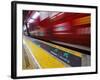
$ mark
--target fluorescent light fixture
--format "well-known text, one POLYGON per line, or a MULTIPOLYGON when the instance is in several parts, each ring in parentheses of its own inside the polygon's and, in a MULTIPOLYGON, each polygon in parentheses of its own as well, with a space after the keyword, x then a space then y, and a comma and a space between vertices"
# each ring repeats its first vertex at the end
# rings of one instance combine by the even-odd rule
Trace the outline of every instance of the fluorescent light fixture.
POLYGON ((24 24, 24 32, 26 30, 26 26, 24 24))
POLYGON ((50 18, 52 19, 56 18, 56 17, 61 15, 65 13, 63 11, 62 13, 58 13, 56 14, 52 17, 50 18))
POLYGON ((64 14, 64 12, 62 12, 58 14, 58 16, 64 14))
POLYGON ((37 12, 33 14, 32 17, 29 18, 28 23, 33 23, 34 21, 40 14, 41 13, 37 12))
POLYGON ((35 12, 32 16, 32 17, 30 18, 35 19, 41 14, 39 12, 35 12))
POLYGON ((34 21, 34 19, 30 19, 29 18, 28 23, 33 23, 34 21))

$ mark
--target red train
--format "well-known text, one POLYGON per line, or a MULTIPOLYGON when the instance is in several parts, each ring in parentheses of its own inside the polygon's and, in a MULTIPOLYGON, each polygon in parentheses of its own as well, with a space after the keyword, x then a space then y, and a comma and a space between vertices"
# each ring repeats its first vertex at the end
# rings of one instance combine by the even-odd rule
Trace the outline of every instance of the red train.
POLYGON ((71 47, 78 48, 84 51, 88 51, 86 52, 90 53, 91 33, 91 14, 87 13, 82 13, 66 12, 59 12, 43 11, 23 11, 23 17, 24 33, 30 35, 32 37, 33 37, 47 41, 50 41, 58 44, 65 45, 71 47))

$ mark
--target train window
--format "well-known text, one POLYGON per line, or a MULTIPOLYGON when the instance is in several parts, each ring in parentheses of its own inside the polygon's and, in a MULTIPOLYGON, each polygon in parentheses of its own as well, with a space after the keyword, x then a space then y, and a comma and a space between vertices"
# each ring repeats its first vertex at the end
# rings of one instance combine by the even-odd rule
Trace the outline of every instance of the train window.
POLYGON ((46 34, 43 32, 39 32, 39 36, 44 36, 46 34))
POLYGON ((63 26, 59 26, 55 28, 55 31, 65 31, 67 29, 63 26))
POLYGON ((84 27, 86 28, 81 28, 77 29, 77 33, 80 34, 90 34, 90 27, 84 27))

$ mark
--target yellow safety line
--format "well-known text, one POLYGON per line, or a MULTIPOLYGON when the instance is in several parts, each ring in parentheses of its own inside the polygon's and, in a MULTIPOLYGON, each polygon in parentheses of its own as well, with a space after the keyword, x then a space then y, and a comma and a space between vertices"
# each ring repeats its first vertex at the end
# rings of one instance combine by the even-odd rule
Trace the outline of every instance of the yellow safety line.
POLYGON ((62 68, 66 66, 62 63, 63 62, 57 61, 59 60, 48 53, 48 52, 44 50, 40 47, 35 44, 31 41, 27 39, 25 39, 27 45, 30 49, 32 53, 37 60, 41 67, 42 68, 62 68))
POLYGON ((81 53, 77 51, 72 50, 67 48, 61 47, 61 46, 50 43, 39 40, 40 41, 44 43, 53 47, 61 50, 66 52, 70 52, 69 53, 79 57, 82 58, 82 53, 81 53))

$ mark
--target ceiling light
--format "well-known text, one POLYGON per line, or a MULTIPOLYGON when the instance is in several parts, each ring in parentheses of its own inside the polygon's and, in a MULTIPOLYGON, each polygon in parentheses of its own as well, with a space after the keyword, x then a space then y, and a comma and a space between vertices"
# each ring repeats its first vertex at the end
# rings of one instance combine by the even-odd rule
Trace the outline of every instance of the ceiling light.
POLYGON ((28 23, 33 23, 34 21, 34 19, 30 19, 29 18, 28 23))
POLYGON ((30 18, 35 19, 41 14, 39 12, 35 12, 32 16, 32 17, 30 18))
POLYGON ((26 30, 26 26, 24 24, 24 32, 26 30))

